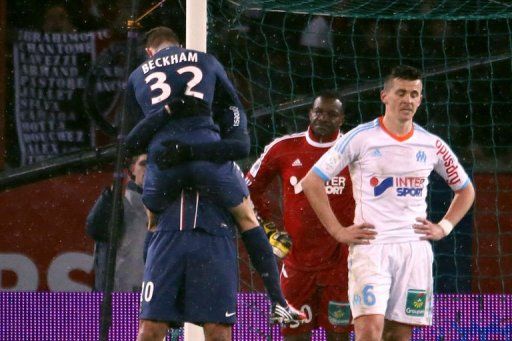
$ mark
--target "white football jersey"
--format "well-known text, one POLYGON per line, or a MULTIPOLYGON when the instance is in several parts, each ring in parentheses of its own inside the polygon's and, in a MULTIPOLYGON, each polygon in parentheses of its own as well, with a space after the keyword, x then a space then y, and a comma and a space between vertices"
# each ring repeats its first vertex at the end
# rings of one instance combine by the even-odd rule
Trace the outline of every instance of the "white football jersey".
POLYGON ((317 161, 312 170, 326 181, 338 174, 348 164, 353 185, 353 193, 356 205, 354 222, 358 224, 364 222, 373 224, 378 235, 372 243, 387 243, 417 241, 421 235, 414 233, 412 225, 416 223, 416 217, 426 217, 427 204, 426 203, 428 178, 433 169, 441 176, 454 191, 462 189, 470 182, 467 174, 452 151, 443 140, 416 124, 407 136, 398 137, 389 132, 384 126, 381 117, 365 124, 361 124, 347 133, 317 161))

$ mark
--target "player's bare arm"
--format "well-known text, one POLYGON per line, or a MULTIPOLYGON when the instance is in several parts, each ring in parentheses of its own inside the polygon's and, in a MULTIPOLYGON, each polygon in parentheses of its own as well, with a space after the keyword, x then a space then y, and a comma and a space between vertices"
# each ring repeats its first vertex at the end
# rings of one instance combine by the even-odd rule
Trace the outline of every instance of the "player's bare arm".
POLYGON ((325 189, 323 179, 314 172, 311 169, 306 176, 301 180, 302 188, 311 206, 317 215, 320 221, 327 230, 331 236, 339 242, 347 244, 369 244, 371 240, 375 238, 376 233, 373 229, 372 225, 366 223, 360 224, 354 224, 348 227, 342 226, 337 219, 330 205, 325 189))
POLYGON ((439 240, 448 235, 453 227, 460 221, 469 210, 474 201, 475 193, 472 183, 468 183, 466 187, 460 190, 456 191, 453 199, 443 219, 437 224, 430 221, 425 218, 416 218, 418 224, 414 224, 413 227, 416 233, 425 235, 420 238, 423 240, 439 240))

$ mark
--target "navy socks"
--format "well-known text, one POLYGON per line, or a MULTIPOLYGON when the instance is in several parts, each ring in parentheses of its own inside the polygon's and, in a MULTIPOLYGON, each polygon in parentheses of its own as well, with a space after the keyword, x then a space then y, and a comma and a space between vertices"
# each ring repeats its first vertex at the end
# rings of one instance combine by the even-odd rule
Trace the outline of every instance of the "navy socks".
POLYGON ((284 308, 287 304, 280 287, 279 274, 276 261, 272 249, 267 237, 262 227, 259 226, 242 233, 241 235, 242 239, 250 258, 252 264, 261 277, 272 303, 280 303, 284 308))

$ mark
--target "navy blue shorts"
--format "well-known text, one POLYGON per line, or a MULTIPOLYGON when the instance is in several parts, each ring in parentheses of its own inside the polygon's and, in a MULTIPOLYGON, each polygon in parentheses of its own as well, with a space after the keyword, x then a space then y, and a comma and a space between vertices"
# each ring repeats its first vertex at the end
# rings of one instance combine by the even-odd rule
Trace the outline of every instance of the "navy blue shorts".
POLYGON ((220 205, 227 208, 235 207, 242 203, 243 199, 249 195, 249 191, 244 179, 243 174, 237 165, 233 162, 226 162, 221 164, 205 161, 194 161, 175 166, 169 169, 163 170, 158 169, 157 165, 149 161, 146 169, 143 190, 143 202, 148 209, 156 213, 164 211, 180 194, 182 189, 192 187, 197 190, 203 195, 212 198, 220 205))
POLYGON ((154 233, 150 243, 142 286, 140 319, 169 322, 173 326, 178 325, 183 322, 189 322, 200 325, 207 323, 235 324, 236 320, 236 302, 238 283, 238 275, 235 239, 232 237, 212 235, 199 228, 191 230, 177 231, 158 231, 154 233))

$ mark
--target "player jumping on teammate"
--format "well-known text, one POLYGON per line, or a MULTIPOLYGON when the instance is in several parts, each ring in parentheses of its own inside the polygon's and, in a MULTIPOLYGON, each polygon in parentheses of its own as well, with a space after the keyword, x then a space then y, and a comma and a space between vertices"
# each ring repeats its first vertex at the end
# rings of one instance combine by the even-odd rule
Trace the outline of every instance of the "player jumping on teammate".
MULTIPOLYGON (((150 211, 157 213, 162 212, 181 192, 183 188, 191 186, 198 190, 198 195, 207 195, 216 199, 232 213, 237 223, 252 263, 260 274, 273 304, 271 320, 275 322, 284 323, 299 323, 306 317, 286 302, 279 286, 277 266, 272 251, 265 234, 253 212, 248 190, 241 172, 234 162, 210 162, 210 160, 191 160, 164 170, 157 166, 158 157, 168 154, 169 144, 180 145, 187 143, 199 148, 222 142, 218 128, 212 117, 212 113, 218 116, 223 133, 228 134, 237 131, 236 135, 248 143, 247 120, 237 95, 222 66, 212 55, 182 48, 174 32, 167 27, 157 27, 147 33, 146 52, 150 58, 133 71, 129 78, 127 88, 127 100, 133 99, 127 107, 137 110, 142 123, 153 121, 153 128, 157 118, 165 109, 170 115, 166 123, 153 130, 148 149, 148 162, 143 191, 143 202, 150 211), (170 103, 170 107, 165 108, 166 103, 170 103)), ((139 138, 130 133, 127 140, 128 145, 138 144, 144 147, 145 137, 139 138)))

